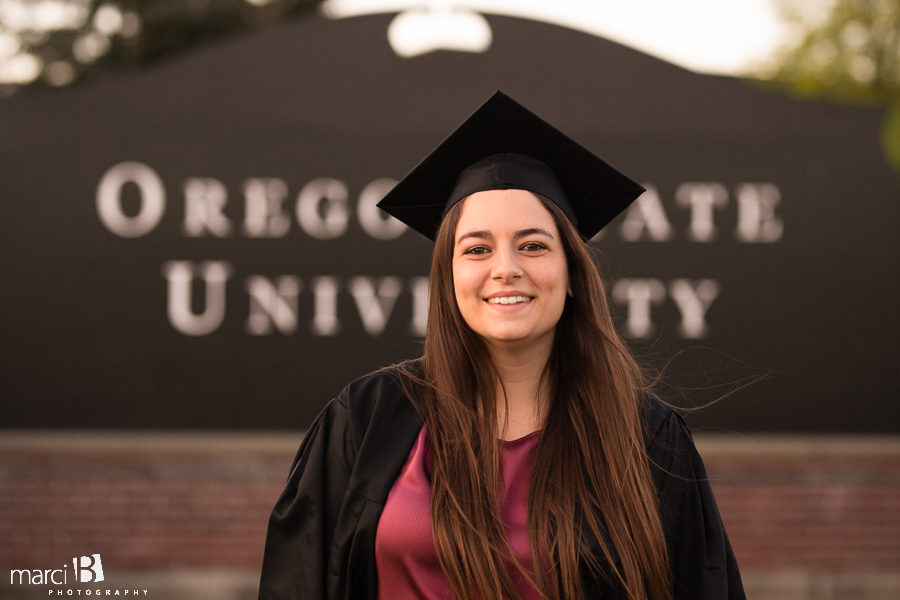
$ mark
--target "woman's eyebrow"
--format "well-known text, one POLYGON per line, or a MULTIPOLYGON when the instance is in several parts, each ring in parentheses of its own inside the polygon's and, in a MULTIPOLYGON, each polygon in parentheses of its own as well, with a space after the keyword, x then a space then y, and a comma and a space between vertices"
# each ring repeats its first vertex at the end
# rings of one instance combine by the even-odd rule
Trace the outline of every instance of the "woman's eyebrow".
MULTIPOLYGON (((518 239, 537 234, 546 236, 552 239, 555 237, 546 230, 539 228, 527 228, 514 232, 513 239, 518 239)), ((479 230, 477 231, 472 231, 461 235, 456 241, 457 245, 468 238, 493 239, 493 234, 487 230, 479 230)))
POLYGON ((464 240, 470 238, 494 239, 491 232, 486 230, 480 230, 478 231, 474 231, 468 232, 464 234, 457 238, 456 243, 458 244, 464 240))
POLYGON ((554 237, 551 233, 546 230, 539 228, 527 228, 515 232, 513 237, 516 239, 533 235, 538 234, 544 235, 552 239, 554 237))

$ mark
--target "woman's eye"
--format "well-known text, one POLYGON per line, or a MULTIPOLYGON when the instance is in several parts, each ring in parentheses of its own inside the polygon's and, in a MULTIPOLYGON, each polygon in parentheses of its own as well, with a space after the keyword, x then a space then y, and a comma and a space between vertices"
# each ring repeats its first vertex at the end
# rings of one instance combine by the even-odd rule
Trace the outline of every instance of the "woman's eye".
POLYGON ((522 250, 531 252, 538 251, 546 249, 546 246, 540 243, 535 242, 531 242, 522 246, 522 250))
POLYGON ((478 255, 483 254, 489 252, 488 248, 481 246, 476 246, 466 250, 463 254, 467 254, 478 255))

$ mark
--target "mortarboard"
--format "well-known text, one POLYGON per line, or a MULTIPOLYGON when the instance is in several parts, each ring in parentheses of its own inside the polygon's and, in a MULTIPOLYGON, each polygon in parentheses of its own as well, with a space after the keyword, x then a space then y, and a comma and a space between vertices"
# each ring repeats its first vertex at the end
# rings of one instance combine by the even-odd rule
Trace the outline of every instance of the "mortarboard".
POLYGON ((433 241, 444 214, 454 204, 471 193, 492 189, 523 189, 543 195, 558 205, 574 224, 585 239, 590 239, 643 192, 644 188, 612 167, 588 150, 502 92, 497 91, 397 184, 378 204, 380 208, 433 241))

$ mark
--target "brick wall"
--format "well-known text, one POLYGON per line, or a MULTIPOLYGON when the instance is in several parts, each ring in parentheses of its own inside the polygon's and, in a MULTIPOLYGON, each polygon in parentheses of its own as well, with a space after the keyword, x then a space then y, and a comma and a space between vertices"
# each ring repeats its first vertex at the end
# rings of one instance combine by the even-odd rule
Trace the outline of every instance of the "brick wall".
MULTIPOLYGON (((98 553, 102 556, 107 585, 144 586, 156 598, 253 598, 262 554, 266 520, 286 476, 300 434, 251 434, 87 432, 64 433, 0 432, 0 558, 2 598, 48 597, 48 587, 9 585, 6 575, 10 569, 54 569, 76 556, 98 553)), ((696 435, 751 598, 900 598, 900 436, 879 438, 756 436, 745 438, 696 435)))
POLYGON ((814 455, 767 451, 760 454, 733 454, 725 456, 711 452, 708 461, 712 477, 716 478, 715 488, 718 502, 742 568, 753 570, 786 567, 830 573, 867 571, 900 572, 900 457, 869 453, 845 455, 837 452, 821 452, 814 455))

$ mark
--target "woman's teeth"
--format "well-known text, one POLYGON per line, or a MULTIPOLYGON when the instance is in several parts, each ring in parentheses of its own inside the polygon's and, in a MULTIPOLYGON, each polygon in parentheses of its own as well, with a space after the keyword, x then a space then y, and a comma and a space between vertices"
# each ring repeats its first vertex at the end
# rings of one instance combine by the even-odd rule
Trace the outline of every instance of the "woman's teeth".
POLYGON ((523 302, 527 302, 533 299, 532 297, 520 296, 509 296, 507 297, 494 297, 486 299, 487 302, 491 304, 514 304, 523 302))

